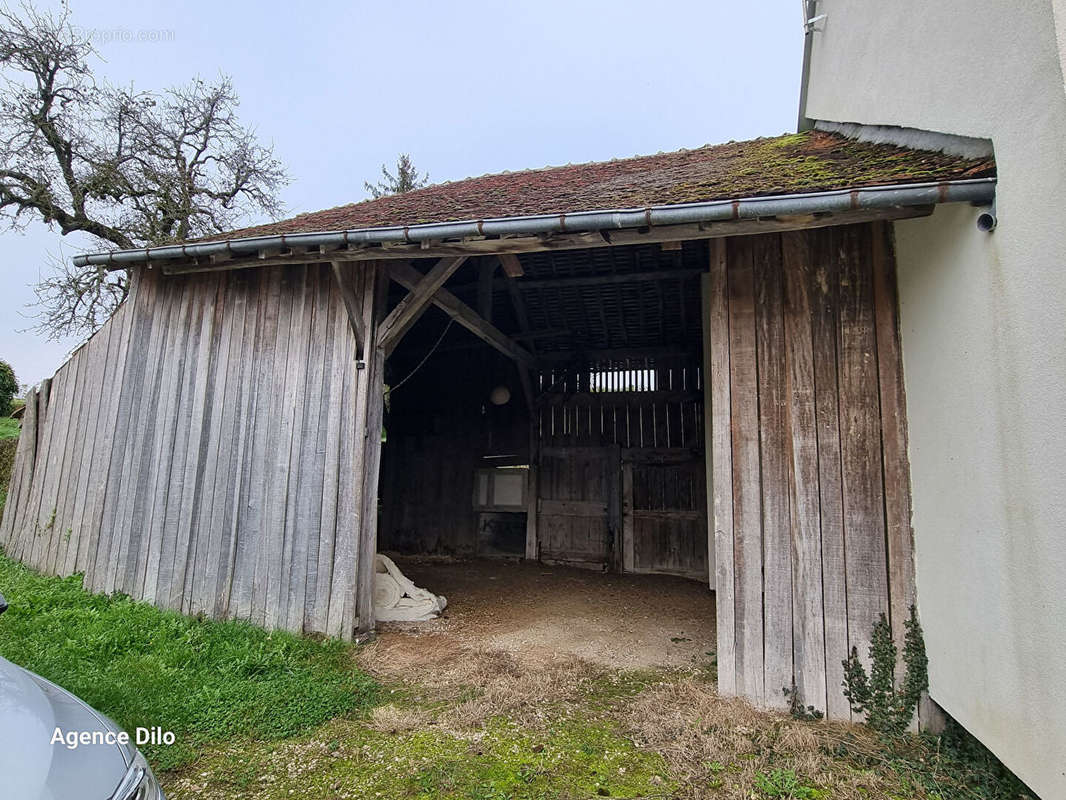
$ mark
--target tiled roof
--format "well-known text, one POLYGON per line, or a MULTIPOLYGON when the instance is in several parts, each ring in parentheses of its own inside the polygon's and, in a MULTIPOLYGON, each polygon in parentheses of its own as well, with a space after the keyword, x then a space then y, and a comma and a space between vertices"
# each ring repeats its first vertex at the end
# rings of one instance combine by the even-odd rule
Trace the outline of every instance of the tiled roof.
POLYGON ((636 208, 758 196, 792 194, 880 185, 901 184, 984 177, 996 174, 992 158, 970 158, 859 141, 823 131, 810 132, 722 144, 634 158, 495 174, 435 185, 411 192, 356 203, 211 237, 228 239, 299 232, 320 232, 581 211, 636 208))

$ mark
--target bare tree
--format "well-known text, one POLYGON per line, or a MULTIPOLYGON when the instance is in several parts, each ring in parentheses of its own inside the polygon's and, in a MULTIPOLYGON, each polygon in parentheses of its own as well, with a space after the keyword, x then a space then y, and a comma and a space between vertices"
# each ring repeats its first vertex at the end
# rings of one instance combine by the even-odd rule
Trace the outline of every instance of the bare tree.
POLYGON ((429 182, 428 174, 419 174, 408 154, 400 154, 397 160, 395 176, 390 172, 386 166, 382 165, 382 173, 383 179, 376 184, 368 182, 363 183, 366 189, 375 199, 389 195, 399 194, 425 187, 429 182))
MULTIPOLYGON (((213 82, 197 81, 158 93, 115 87, 94 79, 90 62, 97 56, 90 41, 71 25, 68 11, 53 15, 23 4, 18 13, 0 9, 0 218, 16 229, 34 217, 66 234, 84 232, 117 249, 163 244, 232 229, 243 217, 260 212, 275 217, 281 210, 278 193, 288 179, 280 162, 237 117, 239 98, 225 75, 213 82)), ((127 275, 57 264, 38 286, 39 330, 52 338, 92 333, 127 295, 127 275)))

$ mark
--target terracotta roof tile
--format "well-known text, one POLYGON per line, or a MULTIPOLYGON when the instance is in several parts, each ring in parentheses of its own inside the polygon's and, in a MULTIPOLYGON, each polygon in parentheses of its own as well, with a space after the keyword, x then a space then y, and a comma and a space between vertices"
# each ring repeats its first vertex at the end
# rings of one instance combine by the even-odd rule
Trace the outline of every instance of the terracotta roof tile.
POLYGON ((435 185, 411 192, 296 216, 290 219, 208 237, 215 240, 300 232, 317 232, 606 209, 635 208, 757 196, 790 194, 869 186, 983 177, 996 174, 992 158, 967 158, 888 145, 861 142, 833 133, 813 131, 619 160, 495 174, 435 185))

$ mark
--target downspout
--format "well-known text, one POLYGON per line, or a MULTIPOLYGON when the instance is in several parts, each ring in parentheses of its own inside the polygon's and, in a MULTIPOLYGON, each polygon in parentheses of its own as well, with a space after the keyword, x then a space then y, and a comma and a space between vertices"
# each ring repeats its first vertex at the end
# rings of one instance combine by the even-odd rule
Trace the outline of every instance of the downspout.
POLYGON ((800 194, 741 198, 640 208, 590 211, 347 230, 267 235, 199 243, 170 245, 74 256, 75 266, 95 265, 120 269, 131 264, 218 255, 251 256, 264 249, 302 247, 307 248, 429 243, 450 239, 547 235, 584 232, 603 232, 609 244, 609 230, 760 219, 778 216, 820 214, 929 205, 948 202, 967 202, 979 205, 989 204, 995 195, 995 178, 976 178, 904 185, 876 186, 800 194))
POLYGON ((812 41, 815 30, 817 0, 801 0, 803 11, 804 42, 802 62, 798 111, 797 132, 804 132, 810 130, 814 127, 814 121, 807 116, 806 111, 812 47, 812 41))

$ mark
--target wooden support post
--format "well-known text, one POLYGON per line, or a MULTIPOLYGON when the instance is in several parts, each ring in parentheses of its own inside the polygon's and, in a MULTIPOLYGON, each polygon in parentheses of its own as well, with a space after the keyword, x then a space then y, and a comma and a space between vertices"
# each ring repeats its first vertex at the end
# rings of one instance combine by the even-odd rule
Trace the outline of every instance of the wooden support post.
POLYGON ((434 296, 448 278, 467 260, 466 256, 455 258, 441 258, 430 271, 420 278, 410 291, 380 324, 380 331, 378 345, 386 354, 390 354, 403 336, 421 316, 428 307, 434 296))
POLYGON ((536 417, 531 411, 529 427, 530 435, 530 445, 527 496, 527 513, 525 559, 532 561, 538 560, 539 556, 538 537, 539 496, 539 468, 540 448, 539 433, 536 417))
POLYGON ((493 278, 499 263, 498 259, 492 258, 483 259, 479 266, 478 287, 478 312, 485 320, 491 323, 493 318, 493 278))
POLYGON ((722 695, 736 695, 739 691, 736 656, 736 594, 734 552, 734 509, 731 375, 729 286, 727 263, 727 244, 724 240, 713 243, 710 254, 709 272, 706 281, 704 319, 709 355, 709 366, 705 379, 705 401, 710 407, 710 420, 704 431, 709 438, 705 452, 711 460, 711 481, 709 486, 708 513, 713 522, 715 557, 714 587, 716 591, 718 687, 722 695))
POLYGON ((381 338, 388 283, 384 268, 381 264, 373 264, 365 282, 363 302, 363 317, 367 332, 366 367, 359 371, 357 405, 357 436, 354 446, 354 463, 360 483, 358 504, 357 557, 354 600, 355 636, 362 641, 374 628, 373 591, 377 545, 377 511, 384 405, 384 366, 386 357, 381 338))

